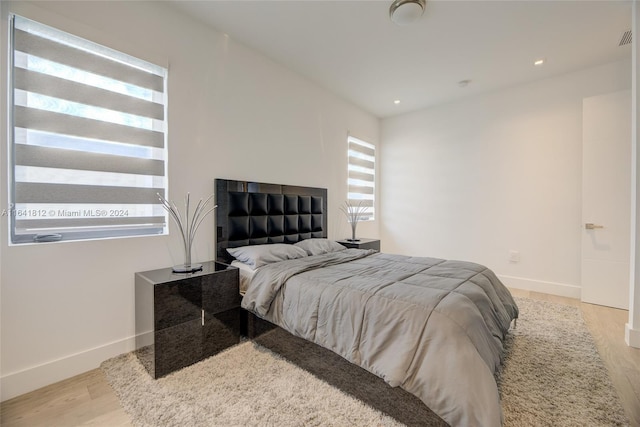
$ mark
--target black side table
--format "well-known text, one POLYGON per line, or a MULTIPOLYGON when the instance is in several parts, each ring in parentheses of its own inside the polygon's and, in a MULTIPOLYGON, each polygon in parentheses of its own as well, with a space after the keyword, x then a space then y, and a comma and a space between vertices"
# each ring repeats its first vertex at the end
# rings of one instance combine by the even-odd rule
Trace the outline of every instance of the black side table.
POLYGON ((348 248, 365 249, 372 249, 380 251, 380 239, 373 239, 361 238, 354 242, 346 239, 337 241, 340 244, 348 248))
POLYGON ((211 261, 203 264, 202 271, 191 273, 173 273, 171 268, 135 273, 136 335, 136 345, 138 357, 153 378, 157 378, 206 358, 239 342, 240 332, 240 315, 239 270, 219 262, 211 261))

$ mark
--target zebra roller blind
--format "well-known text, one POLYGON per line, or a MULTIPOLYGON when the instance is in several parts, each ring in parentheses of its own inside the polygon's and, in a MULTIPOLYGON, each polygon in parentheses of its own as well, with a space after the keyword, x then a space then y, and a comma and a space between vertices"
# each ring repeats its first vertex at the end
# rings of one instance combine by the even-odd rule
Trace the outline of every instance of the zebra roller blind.
POLYGON ((19 16, 13 15, 12 20, 11 69, 12 177, 10 191, 12 206, 12 242, 17 243, 157 234, 165 233, 166 214, 158 199, 157 192, 166 197, 166 69, 19 16))
POLYGON ((348 202, 354 206, 362 205, 365 209, 362 220, 374 220, 375 192, 375 146, 369 143, 348 135, 348 202))

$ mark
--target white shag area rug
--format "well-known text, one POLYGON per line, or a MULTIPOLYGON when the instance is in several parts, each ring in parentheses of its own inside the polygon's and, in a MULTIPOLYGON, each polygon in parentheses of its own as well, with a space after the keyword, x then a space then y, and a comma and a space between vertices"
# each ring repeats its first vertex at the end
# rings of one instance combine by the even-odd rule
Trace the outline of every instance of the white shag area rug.
POLYGON ((152 379, 133 353, 128 353, 104 362, 102 367, 125 409, 132 417, 133 424, 139 426, 353 426, 397 426, 401 424, 318 379, 311 374, 288 362, 278 355, 251 342, 246 341, 210 358, 156 380, 152 379))
POLYGON ((629 422, 581 313, 576 307, 522 298, 516 298, 520 313, 516 328, 511 330, 505 342, 505 358, 502 370, 498 377, 505 426, 561 426, 565 427, 574 426, 628 426, 629 422))
MULTIPOLYGON (((337 389, 258 344, 246 341, 217 355, 157 380, 151 378, 132 352, 104 362, 101 366, 126 411, 131 415, 133 424, 139 426, 396 426, 399 422, 337 389)), ((505 426, 624 426, 628 424, 619 400, 578 308, 517 297, 520 313, 517 328, 512 330, 505 343, 505 362, 498 378, 501 395, 505 426)))

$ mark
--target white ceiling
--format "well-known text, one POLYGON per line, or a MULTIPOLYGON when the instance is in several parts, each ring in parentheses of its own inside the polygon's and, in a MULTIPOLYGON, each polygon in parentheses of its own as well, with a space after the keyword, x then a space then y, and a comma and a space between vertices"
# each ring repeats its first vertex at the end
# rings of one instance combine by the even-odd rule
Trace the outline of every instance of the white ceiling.
POLYGON ((388 17, 390 1, 311 1, 187 1, 173 0, 174 6, 317 83, 378 117, 387 117, 486 92, 630 57, 631 45, 618 47, 622 32, 631 29, 631 1, 428 1, 424 15, 412 25, 403 27, 393 24, 388 17), (533 67, 533 61, 541 56, 547 59, 543 67, 533 67), (471 80, 468 86, 460 88, 458 81, 471 80))

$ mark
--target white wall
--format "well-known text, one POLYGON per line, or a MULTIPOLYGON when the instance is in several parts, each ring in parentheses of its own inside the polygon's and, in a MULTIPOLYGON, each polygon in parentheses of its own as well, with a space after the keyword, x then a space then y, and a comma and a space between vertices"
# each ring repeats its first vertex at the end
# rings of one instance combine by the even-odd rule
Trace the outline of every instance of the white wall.
MULTIPOLYGON (((346 137, 348 131, 375 144, 379 141, 378 119, 364 112, 255 52, 173 10, 164 2, 45 2, 2 2, 2 35, 7 34, 7 13, 11 11, 144 59, 164 61, 169 64, 169 174, 170 198, 180 200, 188 190, 195 197, 207 197, 213 190, 213 181, 215 177, 326 187, 329 193, 329 238, 348 237, 348 225, 337 207, 346 199, 346 137)), ((7 218, 3 216, 0 227, 1 333, 1 367, 3 400, 98 366, 102 360, 133 348, 134 322, 134 272, 169 266, 181 262, 182 253, 177 235, 122 239, 17 246, 7 246, 7 218)), ((194 246, 194 261, 214 259, 213 221, 212 217, 200 230, 194 246)), ((7 157, 6 86, 2 84, 2 110, 1 208, 7 208, 7 157)), ((378 221, 359 225, 358 235, 378 237, 378 221)), ((6 51, 3 47, 1 81, 6 82, 6 51)))
POLYGON ((509 286, 574 297, 580 297, 582 116, 582 98, 626 89, 631 87, 631 62, 623 61, 601 66, 381 121, 381 233, 382 251, 469 260, 490 266, 509 286), (510 251, 519 251, 520 261, 515 263, 509 261, 510 251))

